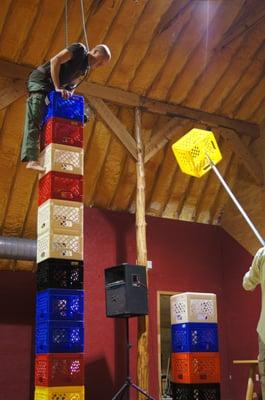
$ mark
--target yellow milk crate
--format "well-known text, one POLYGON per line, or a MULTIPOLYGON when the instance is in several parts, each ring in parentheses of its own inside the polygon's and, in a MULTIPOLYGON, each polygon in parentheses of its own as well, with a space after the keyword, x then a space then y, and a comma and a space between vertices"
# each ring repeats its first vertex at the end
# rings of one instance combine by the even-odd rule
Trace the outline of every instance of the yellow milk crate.
POLYGON ((38 235, 41 235, 48 231, 51 233, 74 234, 83 234, 83 203, 78 202, 64 201, 66 200, 49 199, 38 208, 38 227, 37 229, 38 235))
POLYGON ((200 177, 204 175, 211 167, 208 156, 213 163, 213 164, 217 164, 222 158, 222 156, 215 138, 213 133, 210 131, 194 128, 186 134, 180 139, 172 145, 172 149, 175 156, 180 167, 183 172, 196 177, 200 177))
POLYGON ((40 157, 40 161, 41 165, 46 168, 46 172, 53 171, 69 173, 74 174, 83 175, 83 156, 84 152, 82 148, 53 143, 51 143, 41 152, 40 157))
POLYGON ((83 260, 83 235, 54 234, 47 232, 39 237, 38 235, 37 242, 37 264, 49 258, 65 259, 72 260, 83 260))
POLYGON ((50 387, 42 387, 36 386, 35 389, 35 393, 34 400, 84 400, 84 396, 85 392, 84 386, 72 386, 50 387))

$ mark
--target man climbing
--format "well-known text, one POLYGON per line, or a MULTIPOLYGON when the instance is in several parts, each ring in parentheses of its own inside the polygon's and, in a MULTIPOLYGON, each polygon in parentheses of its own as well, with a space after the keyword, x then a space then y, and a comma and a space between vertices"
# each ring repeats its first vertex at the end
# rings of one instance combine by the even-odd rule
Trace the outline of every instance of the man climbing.
POLYGON ((74 43, 61 51, 47 62, 34 70, 30 75, 27 84, 29 96, 27 100, 24 133, 21 154, 21 158, 22 162, 27 162, 27 168, 42 172, 46 171, 40 164, 38 160, 39 152, 39 133, 45 108, 45 100, 48 92, 54 90, 60 93, 64 99, 70 98, 78 84, 82 81, 90 69, 95 69, 107 63, 111 58, 111 53, 107 45, 101 44, 88 51, 84 45, 80 43, 74 43))

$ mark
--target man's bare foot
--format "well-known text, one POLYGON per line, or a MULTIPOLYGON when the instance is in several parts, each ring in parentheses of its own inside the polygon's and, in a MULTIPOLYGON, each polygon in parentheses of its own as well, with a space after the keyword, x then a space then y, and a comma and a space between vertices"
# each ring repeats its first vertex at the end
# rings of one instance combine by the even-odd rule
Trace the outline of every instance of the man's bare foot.
POLYGON ((32 169, 41 173, 45 172, 45 168, 41 166, 39 162, 37 161, 29 161, 26 166, 26 168, 31 169, 32 169))

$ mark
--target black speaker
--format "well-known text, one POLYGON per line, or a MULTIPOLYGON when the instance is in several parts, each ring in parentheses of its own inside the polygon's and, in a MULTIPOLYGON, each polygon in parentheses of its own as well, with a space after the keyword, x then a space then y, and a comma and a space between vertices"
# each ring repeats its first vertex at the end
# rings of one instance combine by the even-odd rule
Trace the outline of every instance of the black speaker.
POLYGON ((105 283, 106 305, 106 313, 107 317, 127 317, 144 315, 148 314, 147 286, 146 285, 146 268, 138 265, 123 264, 105 269, 105 283))

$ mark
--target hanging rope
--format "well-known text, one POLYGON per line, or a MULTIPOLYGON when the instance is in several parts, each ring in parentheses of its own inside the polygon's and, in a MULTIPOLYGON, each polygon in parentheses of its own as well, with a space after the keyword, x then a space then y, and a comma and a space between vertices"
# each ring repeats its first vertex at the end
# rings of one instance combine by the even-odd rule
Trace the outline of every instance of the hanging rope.
POLYGON ((68 47, 68 0, 65 0, 65 47, 68 47))
POLYGON ((82 22, 83 26, 83 30, 85 42, 87 50, 89 49, 88 45, 88 41, 86 31, 85 19, 84 12, 84 7, 83 0, 80 0, 81 10, 82 22))

